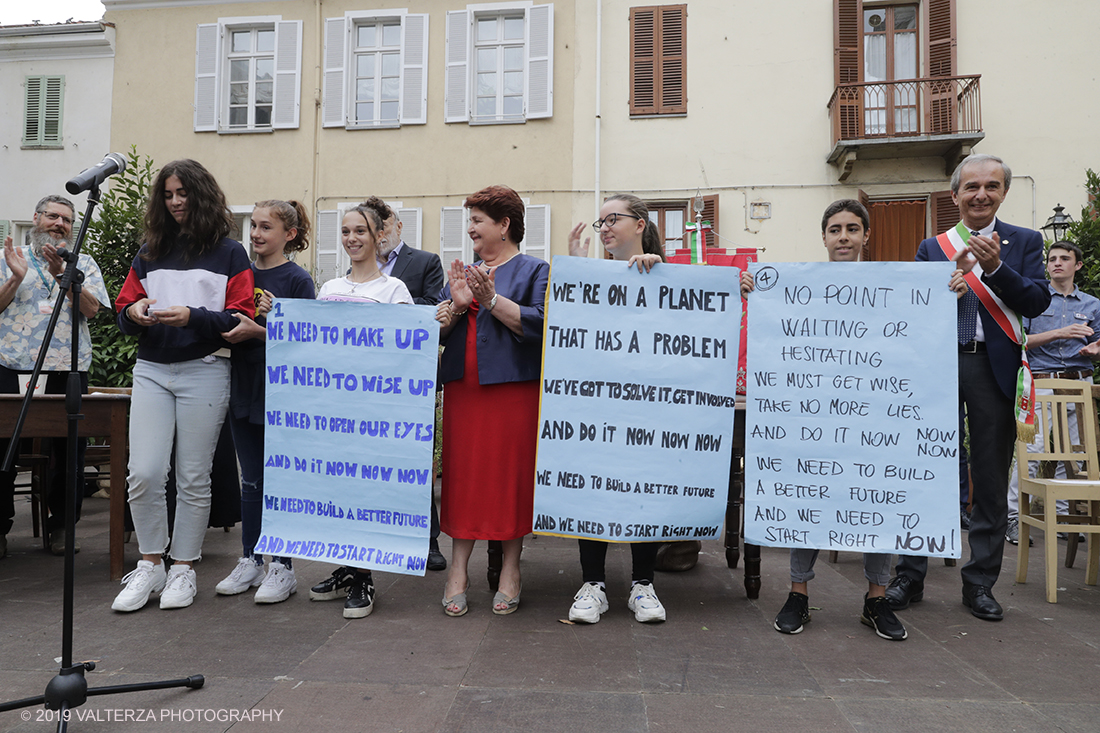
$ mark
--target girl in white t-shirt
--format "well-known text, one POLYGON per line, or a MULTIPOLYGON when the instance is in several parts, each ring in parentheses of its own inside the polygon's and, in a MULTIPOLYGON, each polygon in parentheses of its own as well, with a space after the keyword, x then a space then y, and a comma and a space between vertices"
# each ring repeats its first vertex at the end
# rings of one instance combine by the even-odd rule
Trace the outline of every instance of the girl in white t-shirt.
POLYGON ((348 275, 330 280, 323 284, 317 296, 318 300, 335 300, 378 303, 414 303, 406 285, 401 280, 385 276, 379 268, 376 257, 378 238, 383 226, 376 211, 364 206, 358 206, 347 211, 342 222, 342 244, 351 261, 351 271, 348 275))
MULTIPOLYGON (((347 276, 335 278, 324 283, 317 295, 317 300, 336 300, 369 303, 403 303, 410 304, 414 302, 405 284, 400 279, 388 277, 380 271, 376 258, 379 235, 383 228, 383 222, 376 211, 361 205, 349 210, 343 218, 341 233, 343 246, 351 261, 351 271, 347 276)), ((343 618, 364 618, 373 611, 374 588, 371 570, 340 566, 330 577, 310 589, 310 598, 315 601, 334 600, 346 594, 343 618)))

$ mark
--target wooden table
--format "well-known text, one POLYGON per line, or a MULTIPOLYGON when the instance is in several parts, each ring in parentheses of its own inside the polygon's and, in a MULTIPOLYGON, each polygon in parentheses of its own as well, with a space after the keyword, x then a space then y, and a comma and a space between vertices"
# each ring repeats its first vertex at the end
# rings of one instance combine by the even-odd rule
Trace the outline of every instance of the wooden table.
MULTIPOLYGON (((744 395, 738 395, 736 399, 734 433, 733 437, 726 521, 726 531, 725 548, 727 564, 730 569, 735 569, 740 559, 740 542, 743 523, 742 509, 744 505, 745 485, 744 461, 745 457, 745 407, 746 403, 744 395)), ((760 572, 760 546, 745 543, 744 548, 745 572, 744 584, 748 599, 758 599, 761 585, 760 572)))
MULTIPOLYGON (((113 394, 93 393, 82 396, 81 414, 84 418, 78 422, 78 435, 82 437, 107 437, 110 445, 110 481, 109 562, 111 580, 122 578, 126 470, 128 458, 128 410, 131 397, 127 394, 113 394)), ((41 395, 33 398, 23 429, 21 437, 32 438, 67 437, 68 426, 64 395, 41 395)), ((0 395, 0 434, 10 438, 24 398, 18 395, 0 395)))

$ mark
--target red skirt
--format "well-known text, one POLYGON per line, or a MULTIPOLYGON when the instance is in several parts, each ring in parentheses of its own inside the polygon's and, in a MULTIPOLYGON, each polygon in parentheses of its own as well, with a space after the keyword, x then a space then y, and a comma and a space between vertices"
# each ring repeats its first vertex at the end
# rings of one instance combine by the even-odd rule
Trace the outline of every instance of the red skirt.
POLYGON ((477 363, 476 303, 468 311, 464 375, 462 379, 444 384, 443 419, 443 475, 440 520, 441 530, 454 539, 510 540, 522 537, 532 531, 534 486, 539 404, 538 380, 487 385, 479 385, 477 363))

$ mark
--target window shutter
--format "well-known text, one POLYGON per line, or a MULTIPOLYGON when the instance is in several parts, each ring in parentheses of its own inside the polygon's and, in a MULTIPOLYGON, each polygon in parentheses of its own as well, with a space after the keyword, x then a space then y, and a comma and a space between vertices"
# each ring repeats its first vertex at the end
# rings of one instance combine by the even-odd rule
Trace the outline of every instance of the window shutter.
POLYGON ((27 146, 41 145, 42 141, 41 121, 42 117, 44 76, 28 76, 25 80, 25 107, 24 130, 22 145, 27 146))
MULTIPOLYGON (((834 0, 835 18, 834 47, 834 76, 837 85, 860 82, 862 75, 862 23, 863 13, 861 0, 834 0)), ((841 140, 864 138, 861 109, 862 93, 858 91, 841 96, 837 103, 841 140)))
POLYGON ((11 235, 11 226, 10 221, 6 220, 0 220, 0 242, 3 242, 7 237, 11 235))
POLYGON ((416 249, 422 249, 422 208, 397 208, 396 211, 398 218, 402 224, 402 239, 407 245, 416 249))
POLYGON ((42 121, 42 144, 46 146, 62 146, 62 105, 64 81, 64 76, 47 76, 45 80, 45 90, 42 121))
POLYGON ((340 223, 340 212, 333 210, 322 210, 317 213, 317 226, 315 270, 317 279, 322 283, 339 275, 338 253, 341 248, 339 231, 340 223))
MULTIPOLYGON (((721 246, 717 237, 720 232, 718 218, 719 214, 718 201, 718 194, 702 196, 703 206, 702 221, 711 223, 712 231, 710 236, 707 242, 708 246, 715 247, 721 246)), ((694 215, 695 196, 689 200, 688 208, 686 214, 688 221, 695 222, 694 215)))
POLYGON ((220 33, 219 24, 198 24, 196 38, 196 71, 194 113, 194 131, 217 131, 217 84, 218 50, 220 33))
POLYGON ((473 259, 472 242, 466 234, 467 213, 465 207, 441 207, 441 234, 440 255, 444 271, 448 273, 451 263, 458 258, 468 265, 473 259))
POLYGON ((526 100, 526 120, 552 117, 553 94, 553 4, 534 6, 528 9, 526 29, 527 33, 526 51, 527 57, 527 77, 525 86, 526 100))
POLYGON ((657 112, 656 27, 657 13, 654 7, 630 8, 630 114, 635 115, 655 114, 657 112))
POLYGON ((937 236, 955 225, 962 219, 957 206, 952 200, 951 191, 931 192, 930 199, 932 214, 932 231, 930 236, 937 236))
POLYGON ((447 11, 446 46, 445 113, 445 122, 465 122, 469 120, 468 90, 469 86, 468 76, 470 27, 468 11, 447 11))
POLYGON ((322 99, 323 109, 322 113, 323 127, 344 126, 346 118, 345 109, 345 84, 344 80, 345 46, 349 32, 348 21, 342 18, 329 18, 325 20, 324 77, 322 99))
POLYGON ((660 55, 659 64, 660 98, 658 104, 658 114, 686 114, 686 27, 687 5, 660 7, 660 55))
POLYGON ((686 27, 687 5, 673 5, 630 8, 631 52, 630 115, 671 114, 686 114, 686 27))
POLYGON ((303 24, 301 20, 275 22, 275 71, 272 125, 273 129, 294 129, 299 127, 300 99, 301 56, 303 24))
POLYGON ((426 107, 427 85, 426 81, 428 52, 428 14, 408 14, 402 17, 402 37, 401 48, 402 60, 400 100, 400 124, 426 124, 427 118, 426 107))
POLYGON ((524 254, 544 260, 549 261, 550 223, 550 205, 528 205, 525 209, 525 236, 521 249, 524 254))
MULTIPOLYGON (((947 78, 955 75, 956 59, 955 0, 928 0, 928 76, 934 78, 947 78)), ((949 134, 956 130, 956 102, 954 85, 948 82, 940 84, 934 82, 930 85, 929 106, 929 131, 934 134, 949 134)))

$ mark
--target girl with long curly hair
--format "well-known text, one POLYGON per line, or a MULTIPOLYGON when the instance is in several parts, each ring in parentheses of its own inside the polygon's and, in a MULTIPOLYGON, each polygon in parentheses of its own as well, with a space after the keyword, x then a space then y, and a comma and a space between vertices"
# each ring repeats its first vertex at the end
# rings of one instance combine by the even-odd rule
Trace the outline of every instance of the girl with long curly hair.
POLYGON ((212 459, 229 400, 230 365, 228 343, 221 335, 239 325, 236 314, 253 317, 253 276, 242 244, 227 237, 233 224, 224 194, 208 170, 194 160, 176 160, 163 167, 151 187, 145 218, 145 239, 116 301, 117 323, 122 333, 138 335, 138 356, 134 370, 130 419, 129 502, 142 559, 136 569, 122 578, 125 586, 112 603, 113 610, 128 612, 143 608, 152 592, 160 592, 160 608, 179 608, 191 605, 196 593, 196 576, 191 564, 199 559, 210 508, 212 459), (177 500, 170 548, 165 484, 174 440, 177 500), (166 572, 161 556, 167 550, 175 564, 166 572))

